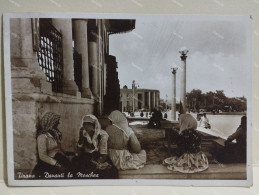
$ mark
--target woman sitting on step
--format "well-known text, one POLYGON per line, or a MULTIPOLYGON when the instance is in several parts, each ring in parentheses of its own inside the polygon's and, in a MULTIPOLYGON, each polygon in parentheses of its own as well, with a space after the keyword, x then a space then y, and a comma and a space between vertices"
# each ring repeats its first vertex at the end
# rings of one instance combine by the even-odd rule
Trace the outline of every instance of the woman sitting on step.
POLYGON ((225 147, 219 149, 213 152, 215 153, 213 154, 219 162, 224 163, 246 163, 246 159, 247 155, 246 156, 247 150, 246 152, 247 140, 247 120, 246 116, 242 116, 241 119, 241 123, 237 129, 233 134, 229 136, 225 142, 225 147), (236 143, 231 142, 236 139, 236 143))
POLYGON ((108 117, 112 124, 106 128, 106 130, 109 136, 108 143, 109 152, 108 152, 111 160, 118 170, 137 169, 142 168, 146 162, 146 154, 145 150, 142 150, 139 142, 132 129, 128 126, 128 122, 126 118, 120 111, 116 110, 112 112, 111 113, 108 117))
POLYGON ((60 120, 60 115, 50 112, 46 112, 40 121, 37 126, 37 141, 38 157, 38 162, 32 172, 36 177, 38 179, 46 179, 46 174, 50 174, 59 175, 58 178, 62 179, 66 178, 67 174, 71 169, 71 165, 69 160, 65 156, 64 152, 61 148, 61 142, 62 134, 59 130, 58 127, 60 120))
POLYGON ((169 170, 178 171, 184 173, 193 173, 203 171, 207 169, 208 167, 208 160, 206 156, 201 150, 201 139, 200 135, 196 132, 197 125, 197 121, 196 120, 192 115, 188 114, 181 114, 179 120, 179 124, 180 128, 178 142, 177 146, 178 146, 177 156, 170 157, 164 160, 162 164, 166 165, 169 170))
POLYGON ((105 131, 101 129, 101 126, 97 118, 93 114, 89 114, 84 116, 82 120, 82 125, 80 129, 79 136, 79 140, 77 146, 77 156, 73 158, 72 163, 73 163, 75 178, 81 178, 80 175, 83 174, 90 174, 92 173, 96 175, 96 177, 90 177, 90 179, 118 179, 118 171, 113 165, 111 161, 108 156, 107 145, 108 135, 105 131))

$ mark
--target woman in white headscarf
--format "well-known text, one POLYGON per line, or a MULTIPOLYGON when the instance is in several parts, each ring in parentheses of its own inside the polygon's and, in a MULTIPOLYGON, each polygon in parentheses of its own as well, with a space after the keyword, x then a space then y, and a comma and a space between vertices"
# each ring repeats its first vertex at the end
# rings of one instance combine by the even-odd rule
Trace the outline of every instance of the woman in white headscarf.
POLYGON ((208 160, 206 156, 201 150, 201 139, 200 135, 196 132, 197 125, 197 121, 196 120, 192 115, 188 114, 181 114, 179 120, 179 124, 180 128, 178 142, 178 148, 177 150, 178 156, 169 157, 163 161, 163 164, 166 165, 169 170, 178 171, 184 173, 193 173, 203 171, 207 169, 208 167, 208 160))
POLYGON ((116 110, 112 112, 111 113, 108 117, 112 124, 106 128, 106 132, 107 132, 109 136, 108 145, 108 153, 110 158, 117 169, 121 170, 134 169, 138 169, 143 167, 146 162, 146 154, 145 150, 142 150, 139 142, 132 129, 128 126, 128 122, 126 118, 120 111, 116 110))
MULTIPOLYGON (((77 157, 73 158, 73 163, 75 171, 75 175, 78 176, 79 172, 85 174, 90 174, 93 172, 96 176, 96 178, 109 179, 113 179, 118 178, 118 173, 116 169, 112 164, 111 160, 108 157, 107 145, 108 135, 105 131, 101 129, 101 126, 97 118, 93 114, 89 114, 82 117, 82 125, 80 129, 79 136, 79 140, 77 144, 78 151, 77 152, 77 157)), ((95 178, 90 178, 93 179, 95 178)))

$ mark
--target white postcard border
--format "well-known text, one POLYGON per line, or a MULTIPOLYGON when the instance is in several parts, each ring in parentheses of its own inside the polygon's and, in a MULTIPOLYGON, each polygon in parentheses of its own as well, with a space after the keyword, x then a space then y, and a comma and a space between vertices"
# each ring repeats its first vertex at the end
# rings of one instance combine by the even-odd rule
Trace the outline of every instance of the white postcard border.
MULTIPOLYGON (((165 17, 173 17, 174 20, 181 20, 186 19, 193 20, 197 20, 204 17, 208 18, 213 17, 214 21, 216 19, 221 20, 225 17, 237 19, 238 20, 247 18, 243 16, 203 15, 192 15, 150 14, 115 14, 93 13, 86 14, 84 13, 5 13, 3 19, 4 23, 3 27, 4 37, 4 62, 5 84, 5 98, 6 120, 7 157, 8 183, 11 186, 65 186, 88 185, 100 185, 104 186, 111 185, 155 185, 162 186, 166 185, 185 186, 251 186, 252 184, 252 131, 252 57, 252 20, 248 21, 246 28, 249 36, 246 46, 247 56, 249 56, 249 64, 248 62, 251 77, 249 81, 251 84, 250 89, 250 93, 247 97, 247 116, 248 132, 251 131, 251 132, 247 134, 247 180, 184 180, 178 179, 176 180, 172 179, 168 180, 160 179, 118 179, 96 180, 52 180, 15 180, 14 177, 13 133, 12 110, 11 72, 10 53, 10 19, 13 18, 83 18, 116 19, 134 19, 146 17, 148 18, 156 16, 165 17)), ((248 19, 251 16, 247 16, 248 19)))

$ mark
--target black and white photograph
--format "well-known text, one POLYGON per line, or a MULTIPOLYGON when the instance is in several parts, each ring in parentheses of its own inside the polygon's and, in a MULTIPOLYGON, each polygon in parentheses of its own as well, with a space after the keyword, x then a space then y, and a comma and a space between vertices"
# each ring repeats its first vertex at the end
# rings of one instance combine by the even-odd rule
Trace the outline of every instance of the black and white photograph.
POLYGON ((251 119, 252 63, 251 18, 247 16, 200 15, 84 14, 4 13, 4 43, 7 144, 8 182, 10 186, 40 186, 97 185, 181 185, 204 186, 252 186, 251 147, 252 137, 251 119))

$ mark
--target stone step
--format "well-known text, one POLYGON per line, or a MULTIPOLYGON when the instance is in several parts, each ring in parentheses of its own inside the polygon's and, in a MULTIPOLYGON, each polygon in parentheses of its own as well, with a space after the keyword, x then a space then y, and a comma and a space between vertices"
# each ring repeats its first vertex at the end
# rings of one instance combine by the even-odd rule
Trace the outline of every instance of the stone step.
POLYGON ((147 165, 143 168, 138 170, 129 170, 119 171, 119 178, 122 179, 224 179, 246 180, 246 164, 242 163, 237 163, 239 164, 210 164, 208 169, 202 172, 189 174, 188 173, 184 173, 176 172, 168 170, 165 166, 161 165, 147 165))

